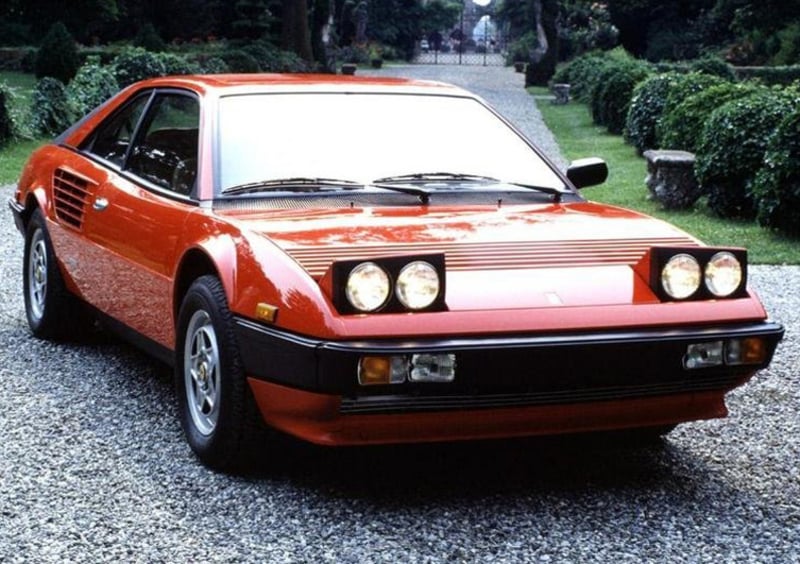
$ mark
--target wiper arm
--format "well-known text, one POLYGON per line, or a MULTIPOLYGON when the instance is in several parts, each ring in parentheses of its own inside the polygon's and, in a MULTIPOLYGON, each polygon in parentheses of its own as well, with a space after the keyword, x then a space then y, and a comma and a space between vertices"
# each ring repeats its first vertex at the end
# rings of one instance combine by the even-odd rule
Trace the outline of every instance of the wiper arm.
POLYGON ((497 179, 485 176, 459 173, 441 172, 425 172, 423 173, 417 173, 393 176, 377 179, 372 183, 385 183, 389 184, 394 183, 403 183, 446 181, 462 181, 485 182, 497 182, 497 179))
POLYGON ((371 183, 372 186, 383 189, 417 196, 423 205, 428 205, 430 198, 430 192, 413 186, 393 184, 392 182, 387 182, 382 179, 371 183))
POLYGON ((361 183, 349 180, 311 177, 292 177, 290 178, 272 179, 248 183, 225 188, 221 193, 227 195, 249 193, 253 193, 265 191, 278 191, 282 190, 297 191, 315 191, 309 188, 315 187, 319 189, 324 186, 328 186, 342 188, 348 190, 359 189, 365 186, 361 183))
POLYGON ((561 200, 561 198, 566 192, 553 187, 532 185, 523 183, 513 182, 503 182, 506 184, 540 192, 554 196, 553 197, 553 202, 558 204, 561 200))

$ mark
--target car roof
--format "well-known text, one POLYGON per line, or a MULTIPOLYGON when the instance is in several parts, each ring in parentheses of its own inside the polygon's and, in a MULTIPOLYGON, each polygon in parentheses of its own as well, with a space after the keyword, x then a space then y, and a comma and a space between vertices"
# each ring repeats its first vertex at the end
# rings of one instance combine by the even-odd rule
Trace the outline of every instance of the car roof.
POLYGON ((207 93, 214 93, 221 96, 228 94, 282 92, 386 92, 416 94, 432 94, 474 97, 471 93, 452 85, 440 82, 390 77, 360 77, 330 74, 312 74, 295 73, 291 74, 224 74, 172 76, 154 78, 135 84, 136 89, 147 87, 183 87, 207 93))

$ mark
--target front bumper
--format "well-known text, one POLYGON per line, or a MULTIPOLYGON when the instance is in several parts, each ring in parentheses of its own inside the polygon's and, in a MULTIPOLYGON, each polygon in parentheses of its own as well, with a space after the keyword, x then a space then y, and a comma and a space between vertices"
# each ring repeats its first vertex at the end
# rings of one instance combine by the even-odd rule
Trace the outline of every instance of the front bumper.
POLYGON ((24 222, 23 215, 25 208, 14 199, 8 199, 8 205, 14 217, 15 224, 17 228, 20 232, 24 234, 25 230, 25 226, 24 222))
POLYGON ((724 393, 746 382, 757 370, 767 366, 783 333, 783 327, 775 323, 761 322, 727 326, 500 337, 427 340, 322 341, 286 333, 239 318, 237 328, 245 368, 266 421, 311 441, 336 444, 485 437, 667 424, 725 415, 724 393), (456 355, 456 380, 450 384, 409 383, 387 386, 361 387, 357 381, 358 360, 363 356, 416 354, 420 353, 448 353, 456 355), (723 366, 693 370, 684 369, 683 360, 688 344, 759 336, 767 344, 765 361, 757 365, 723 366), (393 421, 388 429, 374 420, 393 421))

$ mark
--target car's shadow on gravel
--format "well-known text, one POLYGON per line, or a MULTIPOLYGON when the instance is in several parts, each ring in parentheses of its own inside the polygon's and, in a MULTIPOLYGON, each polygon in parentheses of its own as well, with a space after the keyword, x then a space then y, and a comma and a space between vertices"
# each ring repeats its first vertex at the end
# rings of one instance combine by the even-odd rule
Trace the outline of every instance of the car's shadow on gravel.
POLYGON ((624 488, 661 489, 669 484, 685 489, 696 480, 713 480, 701 461, 667 438, 642 442, 635 437, 608 434, 567 436, 436 444, 341 448, 331 449, 284 440, 255 466, 251 478, 267 480, 279 477, 327 495, 413 505, 437 500, 575 491, 624 488))

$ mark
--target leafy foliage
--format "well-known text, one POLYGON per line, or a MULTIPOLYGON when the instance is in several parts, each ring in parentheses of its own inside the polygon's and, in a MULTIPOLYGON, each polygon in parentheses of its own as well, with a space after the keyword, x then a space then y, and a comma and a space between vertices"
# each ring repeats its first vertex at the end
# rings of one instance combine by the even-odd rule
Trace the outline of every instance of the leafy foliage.
POLYGON ((678 147, 672 147, 664 140, 668 130, 666 123, 668 121, 668 117, 678 105, 691 96, 703 90, 727 82, 718 76, 695 72, 691 72, 676 78, 675 83, 669 88, 662 113, 662 119, 656 124, 656 137, 658 146, 667 149, 674 149, 678 147))
POLYGON ((120 87, 125 87, 143 79, 166 75, 167 69, 161 57, 140 47, 130 47, 123 50, 112 62, 113 72, 120 87))
POLYGON ((222 59, 228 67, 230 72, 241 73, 256 73, 261 70, 258 61, 251 55, 243 50, 238 50, 235 49, 226 51, 221 54, 222 59))
POLYGON ((641 155, 646 150, 659 148, 656 133, 656 128, 663 113, 669 91, 680 79, 680 74, 672 72, 653 75, 637 84, 633 92, 626 120, 624 133, 626 141, 632 144, 641 155))
POLYGON ((599 74, 602 69, 609 61, 608 57, 601 52, 594 51, 578 57, 567 63, 560 65, 553 77, 552 81, 555 83, 567 83, 571 85, 571 95, 577 99, 584 102, 589 101, 599 74))
POLYGON ((702 73, 718 76, 729 81, 736 81, 736 76, 732 67, 719 57, 709 55, 693 60, 689 69, 702 73))
POLYGON ((140 29, 133 41, 134 46, 141 47, 152 52, 163 52, 166 48, 166 44, 160 36, 151 22, 146 22, 140 29))
POLYGON ((755 217, 756 209, 751 191, 753 180, 763 161, 771 135, 786 115, 797 107, 800 98, 784 92, 768 90, 728 102, 714 111, 709 117, 703 129, 698 147, 696 170, 698 180, 708 195, 709 207, 721 217, 738 217, 751 219, 755 217))
POLYGON ((11 92, 5 84, 0 83, 0 148, 9 142, 15 135, 15 126, 12 115, 11 106, 11 92))
POLYGON ((797 105, 792 112, 787 115, 769 141, 765 155, 763 165, 756 175, 752 187, 752 195, 756 202, 758 222, 762 225, 775 228, 795 237, 800 236, 800 105, 797 105))
POLYGON ((36 57, 35 68, 37 78, 50 77, 56 78, 63 83, 67 83, 75 74, 80 65, 80 60, 75 42, 62 22, 57 22, 51 28, 44 39, 36 57))
POLYGON ((37 84, 33 92, 31 102, 31 129, 35 134, 43 136, 57 135, 70 126, 75 119, 76 115, 74 108, 69 102, 64 84, 57 79, 50 77, 43 77, 37 84))
POLYGON ((157 56, 164 67, 164 75, 181 75, 196 74, 202 71, 198 62, 190 61, 187 57, 172 53, 158 53, 157 56))
POLYGON ((591 108, 594 121, 599 125, 605 125, 610 133, 619 134, 623 132, 633 92, 636 85, 647 77, 651 72, 651 68, 643 62, 630 60, 608 62, 598 74, 591 97, 591 108))
POLYGON ((726 82, 712 86, 691 95, 664 115, 661 122, 662 132, 661 142, 664 148, 684 150, 697 153, 700 139, 698 132, 702 131, 708 118, 714 110, 732 100, 752 95, 760 89, 758 85, 751 83, 735 83, 726 82))
POLYGON ((84 115, 105 101, 119 90, 119 86, 114 75, 108 67, 101 66, 98 58, 92 57, 82 66, 67 87, 66 91, 67 97, 78 115, 84 115))

